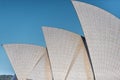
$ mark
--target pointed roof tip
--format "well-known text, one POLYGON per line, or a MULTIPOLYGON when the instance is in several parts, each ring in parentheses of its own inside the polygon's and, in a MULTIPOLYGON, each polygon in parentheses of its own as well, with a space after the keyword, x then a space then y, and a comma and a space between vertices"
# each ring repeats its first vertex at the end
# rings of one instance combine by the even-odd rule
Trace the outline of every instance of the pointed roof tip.
POLYGON ((77 0, 71 0, 72 3, 77 0))
POLYGON ((71 0, 71 1, 73 5, 74 8, 75 6, 75 5, 79 3, 80 4, 81 2, 81 4, 86 2, 82 2, 77 0, 71 0))
POLYGON ((45 26, 40 27, 43 29, 45 26))
POLYGON ((45 28, 49 28, 50 27, 45 25, 41 27, 43 28, 41 29, 45 28))
POLYGON ((42 31, 46 30, 48 27, 46 26, 42 26, 42 31))
MULTIPOLYGON (((86 2, 75 0, 71 0, 73 4, 73 6, 75 9, 76 10, 78 6, 83 8, 78 9, 80 10, 85 11, 85 10, 81 10, 87 8, 85 9, 91 9, 92 11, 95 10, 93 11, 98 10, 99 10, 99 11, 113 16, 114 18, 119 19, 119 18, 112 14, 108 11, 102 8, 92 4, 86 2)), ((84 12, 83 11, 83 13, 84 13, 84 12)))
MULTIPOLYGON (((71 0, 71 2, 74 2, 79 0, 71 0)), ((80 0, 79 2, 81 2, 80 0)))
POLYGON ((46 30, 47 29, 48 30, 56 27, 44 26, 43 25, 42 30, 46 30))
POLYGON ((89 5, 91 4, 78 0, 71 0, 71 1, 74 5, 74 3, 77 4, 75 3, 84 4, 89 4, 89 5))

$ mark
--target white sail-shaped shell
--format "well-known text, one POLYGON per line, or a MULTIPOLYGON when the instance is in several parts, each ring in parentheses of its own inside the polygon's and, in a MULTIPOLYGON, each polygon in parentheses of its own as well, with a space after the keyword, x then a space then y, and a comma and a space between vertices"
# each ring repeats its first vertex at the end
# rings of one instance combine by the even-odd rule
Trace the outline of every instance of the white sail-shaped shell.
POLYGON ((87 54, 85 48, 83 44, 83 42, 80 36, 74 33, 60 29, 47 27, 43 27, 43 31, 45 38, 46 43, 48 51, 51 64, 53 74, 54 78, 54 80, 81 80, 79 79, 83 80, 87 80, 88 76, 90 76, 91 79, 88 80, 92 80, 93 76, 92 77, 92 72, 90 66, 90 65, 87 54), (87 70, 90 74, 91 75, 87 75, 87 70), (82 58, 86 57, 86 59, 84 59, 82 58), (88 67, 85 67, 86 64, 88 67), (89 67, 89 69, 87 68, 89 67), (85 61, 86 60, 86 63, 85 61))
MULTIPOLYGON (((42 47, 38 46, 23 44, 7 44, 2 46, 4 47, 7 54, 13 67, 13 69, 14 69, 17 76, 18 80, 26 80, 30 74, 37 62, 46 52, 46 49, 42 47)), ((39 73, 39 70, 38 71, 39 73)), ((38 74, 37 75, 38 77, 38 74)))
POLYGON ((86 54, 86 50, 84 46, 82 40, 79 46, 77 51, 76 49, 76 53, 77 53, 74 57, 74 61, 72 61, 72 68, 71 68, 67 78, 66 80, 94 80, 93 75, 93 74, 90 64, 87 53, 86 54))
POLYGON ((34 67, 32 71, 31 70, 29 77, 28 75, 28 79, 37 80, 52 80, 51 69, 50 70, 50 65, 47 53, 42 56, 34 67))
POLYGON ((72 1, 77 13, 83 29, 87 43, 91 58, 95 74, 96 80, 120 80, 120 19, 117 18, 104 10, 101 9, 91 5, 81 2, 76 1, 72 1))

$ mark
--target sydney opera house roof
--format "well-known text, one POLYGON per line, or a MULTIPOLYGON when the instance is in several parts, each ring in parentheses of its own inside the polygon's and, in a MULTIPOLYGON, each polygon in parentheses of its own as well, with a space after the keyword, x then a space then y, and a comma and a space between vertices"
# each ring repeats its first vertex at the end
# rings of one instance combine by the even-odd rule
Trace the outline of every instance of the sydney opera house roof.
POLYGON ((87 3, 82 3, 77 1, 73 1, 73 4, 75 8, 77 13, 83 29, 89 50, 90 55, 91 57, 92 63, 94 70, 96 78, 96 80, 119 80, 120 78, 120 62, 119 64, 120 58, 120 25, 120 20, 114 16, 107 12, 101 9, 91 5, 85 4, 87 3))
POLYGON ((44 56, 46 52, 46 49, 42 47, 30 45, 20 44, 9 44, 7 45, 3 45, 3 46, 5 49, 12 65, 14 69, 18 79, 20 80, 24 80, 28 78, 28 77, 31 73, 34 69, 35 70, 38 65, 39 63, 40 65, 41 60, 44 59, 44 56))
POLYGON ((76 80, 78 79, 87 80, 89 78, 93 79, 92 72, 89 61, 86 50, 83 43, 82 38, 78 35, 74 33, 60 29, 55 28, 43 27, 43 30, 44 34, 47 47, 51 64, 52 69, 54 78, 56 80, 74 80, 72 79, 76 80))
POLYGON ((120 20, 114 16, 107 12, 103 10, 92 5, 77 1, 72 1, 74 7, 76 11, 82 27, 85 36, 84 38, 86 39, 82 39, 82 36, 79 35, 72 32, 61 29, 49 27, 44 27, 42 28, 46 44, 45 48, 40 46, 25 44, 4 44, 3 46, 9 58, 18 79, 19 80, 120 80, 120 28, 120 20))

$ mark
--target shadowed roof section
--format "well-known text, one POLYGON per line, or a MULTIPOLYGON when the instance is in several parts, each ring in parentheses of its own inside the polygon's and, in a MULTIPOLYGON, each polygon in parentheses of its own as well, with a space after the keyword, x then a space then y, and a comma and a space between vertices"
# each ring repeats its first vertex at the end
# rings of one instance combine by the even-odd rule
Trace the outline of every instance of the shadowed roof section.
POLYGON ((29 76, 31 71, 33 70, 34 66, 36 66, 36 65, 38 61, 42 56, 43 55, 46 53, 46 48, 41 47, 39 46, 24 44, 4 44, 3 46, 9 58, 14 70, 15 70, 16 75, 18 79, 19 80, 26 80, 28 76, 29 76))
POLYGON ((116 17, 109 13, 104 10, 103 10, 92 5, 87 4, 82 2, 76 1, 72 1, 72 2, 77 13, 82 26, 87 43, 89 51, 91 57, 92 63, 94 69, 96 80, 120 80, 120 47, 120 19, 116 18, 116 17))
POLYGON ((93 80, 92 72, 91 69, 87 54, 86 50, 83 43, 82 38, 78 35, 74 33, 61 29, 47 27, 43 27, 43 31, 45 38, 46 43, 49 55, 50 60, 53 73, 54 79, 55 80, 81 80, 79 79, 84 80, 88 80, 89 77, 89 80, 93 80))

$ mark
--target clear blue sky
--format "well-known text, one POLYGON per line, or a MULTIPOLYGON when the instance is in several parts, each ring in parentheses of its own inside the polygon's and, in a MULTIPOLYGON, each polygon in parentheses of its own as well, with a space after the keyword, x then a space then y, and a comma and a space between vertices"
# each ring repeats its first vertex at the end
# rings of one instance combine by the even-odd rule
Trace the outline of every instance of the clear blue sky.
MULTIPOLYGON (((61 28, 74 32, 78 34, 83 35, 82 28, 81 30, 80 24, 75 11, 70 0, 0 0, 0 44, 18 43, 33 44, 43 46, 45 46, 45 44, 42 31, 41 32, 41 27, 44 26, 56 27, 61 28)), ((120 18, 120 0, 79 0, 81 1, 89 3, 95 5, 108 11, 117 17, 120 18)), ((8 58, 3 48, 3 47, 0 46, 0 74, 14 74, 14 70, 13 70, 8 58)))

